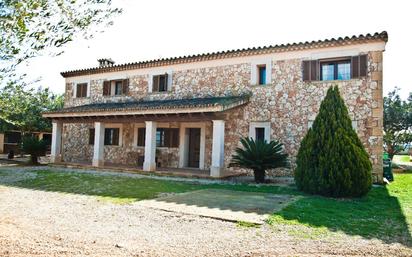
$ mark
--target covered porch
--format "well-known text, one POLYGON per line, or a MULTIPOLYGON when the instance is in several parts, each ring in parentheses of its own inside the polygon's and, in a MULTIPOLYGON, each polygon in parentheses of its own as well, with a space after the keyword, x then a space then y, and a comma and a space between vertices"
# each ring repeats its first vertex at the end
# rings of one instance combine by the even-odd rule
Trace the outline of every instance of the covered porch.
POLYGON ((234 174, 225 173, 225 127, 226 111, 240 106, 248 102, 248 98, 244 96, 232 96, 228 97, 218 97, 186 99, 138 101, 133 102, 92 104, 65 108, 55 112, 45 113, 44 117, 52 119, 52 135, 51 162, 57 164, 75 165, 123 170, 129 170, 158 173, 166 173, 199 177, 214 177, 219 178, 234 174))

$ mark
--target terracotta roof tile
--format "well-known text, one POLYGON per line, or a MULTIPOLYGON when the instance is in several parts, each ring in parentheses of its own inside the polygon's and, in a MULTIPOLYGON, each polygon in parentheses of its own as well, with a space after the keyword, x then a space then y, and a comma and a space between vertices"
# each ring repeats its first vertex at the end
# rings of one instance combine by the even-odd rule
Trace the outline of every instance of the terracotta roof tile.
POLYGON ((380 33, 361 35, 349 37, 347 36, 343 38, 342 37, 315 41, 294 43, 288 44, 272 45, 260 47, 255 47, 224 51, 176 57, 157 59, 145 61, 121 64, 105 67, 97 67, 68 71, 63 72, 60 74, 64 77, 69 77, 94 74, 108 72, 128 70, 177 64, 219 59, 268 53, 292 51, 309 49, 326 47, 339 46, 353 44, 358 44, 367 42, 382 41, 387 42, 388 38, 388 32, 384 31, 380 33))
POLYGON ((147 100, 123 102, 101 103, 97 103, 65 108, 50 112, 43 113, 44 115, 51 114, 81 113, 92 112, 110 112, 133 111, 150 110, 173 109, 180 109, 212 107, 220 106, 224 110, 232 108, 248 102, 249 95, 243 95, 239 96, 234 96, 212 97, 198 98, 178 99, 156 100, 147 100))

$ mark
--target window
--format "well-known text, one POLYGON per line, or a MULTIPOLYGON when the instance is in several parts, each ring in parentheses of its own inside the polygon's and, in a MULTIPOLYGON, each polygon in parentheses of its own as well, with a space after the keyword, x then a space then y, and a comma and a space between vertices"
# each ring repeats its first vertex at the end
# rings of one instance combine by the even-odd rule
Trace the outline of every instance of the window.
POLYGON ((265 128, 263 127, 256 127, 255 130, 255 140, 257 141, 259 140, 264 141, 265 139, 265 128))
POLYGON ((108 80, 103 82, 103 96, 114 96, 127 95, 129 90, 129 79, 124 79, 120 80, 108 80))
POLYGON ((105 130, 104 141, 104 145, 119 145, 119 133, 120 129, 118 128, 106 128, 105 130))
POLYGON ((260 65, 256 68, 258 68, 258 84, 261 85, 265 85, 266 83, 266 65, 260 65))
POLYGON ((164 74, 162 75, 157 75, 153 76, 152 92, 166 92, 168 89, 168 74, 164 74))
POLYGON ((251 82, 250 80, 251 85, 266 85, 271 83, 272 73, 271 75, 272 65, 272 60, 269 58, 265 59, 256 60, 251 62, 251 72, 250 70, 251 78, 251 82))
POLYGON ((311 60, 306 60, 302 62, 302 71, 303 69, 302 77, 303 81, 315 81, 344 80, 355 79, 365 77, 367 76, 368 68, 368 55, 357 55, 359 56, 345 57, 341 58, 332 60, 331 59, 311 60))
POLYGON ((14 132, 5 132, 5 136, 4 141, 6 143, 12 144, 16 144, 21 143, 21 139, 22 137, 20 132, 16 132, 12 131, 14 132))
POLYGON ((156 146, 159 147, 178 147, 179 143, 179 129, 177 128, 158 128, 156 132, 156 146))
POLYGON ((96 129, 92 128, 90 129, 89 130, 89 145, 94 145, 95 134, 95 130, 96 129))
POLYGON ((138 133, 137 146, 145 146, 145 136, 146 128, 142 127, 143 128, 138 128, 138 133))
POLYGON ((76 97, 78 98, 83 97, 87 97, 88 84, 86 83, 80 83, 76 85, 76 97))
MULTIPOLYGON (((159 147, 178 147, 179 145, 179 129, 177 128, 157 128, 156 133, 156 146, 159 147)), ((141 127, 143 128, 138 128, 137 135, 137 146, 145 146, 145 142, 146 128, 141 127)))
POLYGON ((114 95, 122 95, 123 93, 123 82, 121 81, 115 81, 114 86, 114 95))
POLYGON ((351 77, 351 64, 350 60, 342 60, 340 61, 320 62, 321 68, 320 70, 321 74, 321 79, 322 81, 331 80, 349 80, 351 77))
POLYGON ((269 122, 250 122, 249 127, 249 137, 254 139, 255 141, 260 140, 265 140, 268 142, 270 141, 271 127, 271 123, 269 122))

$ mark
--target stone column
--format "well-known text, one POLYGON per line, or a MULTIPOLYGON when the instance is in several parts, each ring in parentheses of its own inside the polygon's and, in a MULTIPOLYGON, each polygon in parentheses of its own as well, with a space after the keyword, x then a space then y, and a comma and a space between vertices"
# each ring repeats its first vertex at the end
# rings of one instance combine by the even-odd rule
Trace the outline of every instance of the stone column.
POLYGON ((213 177, 219 177, 223 176, 224 166, 224 139, 225 125, 225 121, 223 120, 213 120, 213 132, 212 155, 212 164, 210 170, 210 175, 213 177))
POLYGON ((382 159, 383 149, 383 81, 382 77, 383 73, 382 67, 383 68, 382 62, 383 60, 382 51, 375 51, 370 54, 371 77, 371 81, 370 83, 372 91, 372 117, 368 120, 369 140, 370 156, 372 161, 373 167, 372 174, 373 178, 373 182, 382 183, 383 181, 383 163, 382 159))
POLYGON ((156 164, 155 160, 156 156, 156 137, 157 123, 153 121, 146 121, 146 125, 145 146, 145 151, 143 169, 145 171, 155 171, 156 169, 156 164))
POLYGON ((52 124, 52 130, 51 159, 51 163, 57 163, 62 161, 61 150, 62 130, 62 122, 60 121, 53 121, 52 124))
POLYGON ((100 122, 95 122, 95 129, 94 148, 94 153, 93 158, 92 165, 96 167, 100 167, 104 165, 104 141, 105 127, 104 123, 100 122))

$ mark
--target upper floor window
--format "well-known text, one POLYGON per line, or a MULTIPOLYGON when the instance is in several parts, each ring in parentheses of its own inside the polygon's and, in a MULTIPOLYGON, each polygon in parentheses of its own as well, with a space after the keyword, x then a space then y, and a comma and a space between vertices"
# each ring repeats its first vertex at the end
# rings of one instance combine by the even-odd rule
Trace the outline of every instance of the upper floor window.
POLYGON ((88 83, 80 83, 76 85, 76 98, 87 97, 88 83))
POLYGON ((333 61, 321 62, 320 65, 321 66, 320 71, 321 80, 325 81, 326 80, 349 80, 351 77, 351 61, 349 60, 342 60, 340 61, 333 61))
POLYGON ((258 83, 259 85, 263 85, 266 84, 266 65, 259 65, 258 68, 258 83))
POLYGON ((114 84, 115 82, 114 87, 114 95, 122 95, 123 93, 123 81, 115 81, 114 84))
POLYGON ((122 79, 120 80, 112 80, 104 81, 103 84, 103 96, 114 96, 127 95, 129 90, 129 79, 122 79))
POLYGON ((153 77, 152 92, 166 92, 168 89, 168 74, 163 74, 161 75, 154 75, 153 77))
POLYGON ((355 56, 344 58, 315 60, 303 61, 303 81, 315 81, 346 80, 363 77, 367 76, 367 55, 358 55, 360 56, 355 56))
POLYGON ((261 60, 253 61, 251 64, 251 85, 266 85, 271 83, 271 59, 266 59, 268 60, 261 60))

